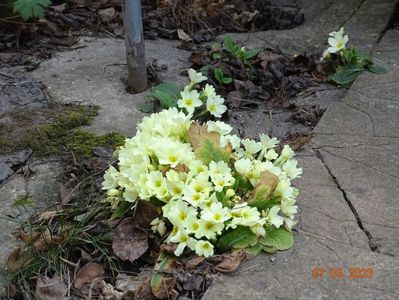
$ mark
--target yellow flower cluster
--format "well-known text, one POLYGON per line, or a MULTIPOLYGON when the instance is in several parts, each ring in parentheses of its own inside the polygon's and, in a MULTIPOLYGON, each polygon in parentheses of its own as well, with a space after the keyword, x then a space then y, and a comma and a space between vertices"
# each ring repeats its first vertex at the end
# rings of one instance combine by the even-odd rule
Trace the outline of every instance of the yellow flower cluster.
POLYGON ((279 155, 275 149, 278 141, 265 135, 260 135, 259 141, 247 139, 242 140, 232 132, 232 126, 219 121, 207 121, 206 126, 208 133, 217 135, 220 148, 229 146, 228 159, 206 163, 198 155, 190 141, 189 130, 193 122, 190 117, 174 108, 145 117, 138 126, 136 135, 126 140, 125 145, 118 150, 118 167, 109 167, 104 176, 103 189, 107 191, 107 199, 116 208, 121 201, 133 202, 139 199, 149 201, 156 199, 164 203, 161 217, 152 221, 152 229, 162 235, 169 234, 165 242, 177 244, 175 255, 180 256, 187 247, 200 256, 211 256, 214 252, 214 246, 217 239, 227 231, 240 226, 249 227, 257 236, 265 236, 267 227, 276 227, 285 226, 289 231, 294 224, 294 216, 297 210, 295 201, 298 191, 291 186, 291 180, 299 176, 302 172, 293 158, 294 152, 286 145, 279 155), (275 185, 269 189, 270 197, 277 199, 275 206, 260 210, 248 200, 255 190, 261 190, 263 177, 266 173, 275 178, 275 185))

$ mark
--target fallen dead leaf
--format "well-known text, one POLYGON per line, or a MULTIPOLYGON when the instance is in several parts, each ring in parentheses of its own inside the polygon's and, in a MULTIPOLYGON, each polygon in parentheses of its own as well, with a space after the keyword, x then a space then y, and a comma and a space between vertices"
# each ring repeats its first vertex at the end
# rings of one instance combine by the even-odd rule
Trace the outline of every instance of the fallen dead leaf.
POLYGON ((26 263, 30 260, 30 258, 25 250, 25 248, 19 247, 15 249, 11 252, 11 253, 7 259, 6 266, 7 270, 8 270, 13 273, 17 271, 26 263))
POLYGON ((152 204, 146 201, 144 201, 138 200, 135 212, 134 221, 139 228, 144 228, 148 229, 151 227, 150 223, 156 218, 160 215, 156 207, 152 204))
POLYGON ((44 300, 58 300, 63 298, 67 294, 68 288, 66 284, 62 279, 60 275, 56 274, 52 278, 46 277, 48 276, 43 276, 39 275, 37 279, 36 288, 36 295, 39 299, 44 300))
POLYGON ((181 40, 182 40, 186 42, 192 41, 192 39, 185 31, 181 29, 177 29, 178 38, 181 40))
POLYGON ((112 243, 112 249, 116 256, 123 260, 127 260, 133 262, 146 252, 148 248, 148 237, 146 232, 137 228, 134 222, 131 218, 126 218, 121 222, 115 230, 112 243))
POLYGON ((270 198, 273 194, 278 184, 279 180, 277 176, 272 173, 268 171, 265 171, 260 174, 260 177, 258 183, 255 187, 251 193, 248 198, 248 203, 252 200, 254 200, 259 196, 258 193, 262 193, 262 199, 266 199, 270 198))
POLYGON ((220 134, 216 132, 208 132, 206 125, 201 125, 196 122, 191 124, 188 134, 191 146, 192 145, 194 152, 198 152, 203 146, 207 141, 211 142, 213 147, 223 152, 228 154, 232 152, 232 148, 229 142, 225 147, 220 147, 220 134))
POLYGON ((232 253, 223 255, 223 260, 214 268, 218 271, 224 273, 230 273, 236 271, 239 266, 240 266, 241 262, 245 257, 245 253, 242 249, 238 251, 233 251, 232 253))
POLYGON ((205 257, 201 256, 196 256, 188 260, 185 264, 186 269, 191 270, 195 269, 195 268, 205 260, 205 257))
POLYGON ((99 282, 103 280, 103 276, 105 273, 104 268, 99 264, 95 262, 91 262, 83 266, 79 271, 76 276, 74 280, 74 285, 76 289, 82 290, 86 284, 90 285, 94 282, 99 282))

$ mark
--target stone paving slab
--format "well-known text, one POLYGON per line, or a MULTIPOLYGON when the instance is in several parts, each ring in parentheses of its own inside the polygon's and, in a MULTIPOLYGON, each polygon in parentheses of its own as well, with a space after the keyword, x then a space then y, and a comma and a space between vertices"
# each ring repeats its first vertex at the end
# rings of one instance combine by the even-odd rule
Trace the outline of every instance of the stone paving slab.
MULTIPOLYGON (((62 169, 58 161, 38 161, 28 164, 33 172, 27 183, 23 174, 15 174, 0 186, 0 264, 2 267, 7 258, 17 243, 13 234, 20 224, 8 216, 18 216, 18 219, 23 221, 30 216, 33 212, 42 210, 47 207, 57 202, 59 198, 58 194, 59 190, 57 179, 62 169), (20 207, 18 208, 13 206, 14 201, 19 197, 27 195, 26 186, 27 188, 34 207, 20 207)), ((0 296, 3 293, 5 280, 0 274, 0 296)))
POLYGON ((302 0, 301 3, 304 8, 305 22, 300 26, 287 30, 270 30, 270 31, 247 34, 233 34, 235 38, 245 43, 249 47, 264 47, 265 44, 271 47, 279 48, 284 52, 289 54, 305 52, 309 54, 322 54, 321 49, 325 48, 327 44, 328 33, 344 26, 350 37, 350 43, 357 46, 363 50, 371 50, 373 46, 379 40, 389 21, 389 18, 397 1, 393 0, 322 0, 318 1, 308 0, 302 0))
MULTIPOLYGON (((101 107, 99 115, 88 129, 99 135, 117 131, 128 136, 134 135, 136 125, 144 115, 137 107, 138 103, 144 101, 148 91, 137 94, 130 94, 125 91, 125 86, 122 79, 127 77, 125 46, 124 40, 107 38, 92 39, 84 38, 80 42, 81 49, 58 53, 55 58, 42 62, 39 68, 32 72, 32 77, 41 82, 46 86, 52 99, 57 102, 64 103, 79 102, 85 104, 95 104, 101 107)), ((164 64, 169 68, 165 71, 159 73, 162 81, 173 82, 179 84, 186 84, 187 78, 180 75, 182 71, 187 69, 189 52, 176 48, 180 41, 159 40, 153 41, 146 41, 146 58, 148 63, 151 59, 157 59, 159 66, 164 64)))
POLYGON ((312 143, 313 147, 318 149, 323 159, 356 211, 364 227, 377 245, 380 252, 399 257, 399 226, 398 222, 399 210, 399 164, 398 160, 399 154, 399 56, 395 58, 386 49, 398 47, 399 31, 389 31, 381 41, 381 51, 376 47, 376 55, 378 62, 389 69, 389 73, 384 75, 377 75, 369 73, 362 74, 354 84, 342 103, 334 104, 325 114, 315 130, 316 136, 312 143), (389 54, 386 60, 385 53, 389 54))
POLYGON ((261 255, 246 263, 234 274, 229 276, 224 276, 215 282, 204 295, 203 300, 230 300, 247 299, 254 300, 277 299, 354 299, 360 299, 364 300, 371 299, 399 299, 398 285, 399 279, 399 262, 397 258, 372 252, 365 249, 354 248, 345 244, 329 241, 299 233, 295 235, 296 241, 294 249, 280 253, 274 257, 261 255), (370 279, 349 279, 349 269, 356 267, 374 269, 374 276, 370 279), (342 268, 344 275, 343 279, 332 279, 329 273, 332 268, 342 268), (312 277, 312 271, 314 267, 324 268, 325 272, 322 279, 312 277))

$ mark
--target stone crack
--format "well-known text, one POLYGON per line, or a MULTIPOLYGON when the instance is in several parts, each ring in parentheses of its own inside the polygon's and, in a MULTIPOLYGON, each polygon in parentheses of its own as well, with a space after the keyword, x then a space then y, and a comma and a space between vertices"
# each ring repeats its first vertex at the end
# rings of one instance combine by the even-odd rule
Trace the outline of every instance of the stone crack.
POLYGON ((357 222, 358 226, 364 233, 367 237, 369 241, 369 246, 372 251, 376 252, 380 252, 379 247, 371 233, 365 227, 359 215, 354 206, 348 197, 346 192, 341 186, 336 177, 333 173, 330 168, 324 160, 324 159, 319 150, 315 149, 314 150, 315 154, 317 158, 321 161, 330 175, 338 189, 340 190, 344 199, 347 203, 353 214, 357 222))

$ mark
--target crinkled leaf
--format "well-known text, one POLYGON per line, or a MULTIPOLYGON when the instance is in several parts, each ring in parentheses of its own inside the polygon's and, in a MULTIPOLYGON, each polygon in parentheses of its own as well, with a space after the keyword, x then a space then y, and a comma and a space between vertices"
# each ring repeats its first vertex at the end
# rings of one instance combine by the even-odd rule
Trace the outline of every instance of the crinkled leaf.
POLYGON ((222 53, 218 52, 214 52, 212 55, 212 59, 214 60, 218 60, 222 58, 222 53))
POLYGON ((214 268, 218 271, 224 273, 230 273, 236 271, 239 266, 240 266, 241 262, 245 257, 246 256, 244 251, 240 250, 236 251, 234 251, 231 253, 223 255, 222 261, 214 268))
POLYGON ((53 300, 62 299, 67 295, 68 288, 66 284, 60 275, 56 274, 51 278, 45 276, 39 275, 37 279, 36 288, 35 292, 38 299, 45 300, 53 300))
POLYGON ((135 224, 131 218, 127 218, 120 223, 114 232, 112 243, 112 247, 113 251, 118 258, 132 262, 137 259, 147 251, 148 247, 148 238, 147 233, 140 229, 136 228, 135 224))
POLYGON ((246 51, 243 55, 243 59, 247 60, 257 55, 259 51, 260 50, 254 49, 253 49, 246 51))
POLYGON ((137 104, 137 108, 142 112, 147 113, 149 113, 153 112, 154 108, 154 103, 153 105, 152 101, 144 101, 146 102, 142 102, 137 104))
POLYGON ((238 46, 234 44, 233 38, 229 35, 227 35, 224 40, 224 43, 226 48, 230 53, 234 54, 237 50, 237 48, 238 46))
POLYGON ((95 262, 90 262, 82 267, 77 274, 74 280, 74 284, 75 288, 80 289, 81 289, 86 285, 90 285, 94 282, 98 282, 102 280, 104 277, 105 271, 103 267, 99 264, 95 262))
POLYGON ((273 254, 277 252, 277 249, 275 247, 269 246, 262 246, 262 250, 266 253, 271 254, 273 254))
POLYGON ((13 9, 16 13, 20 14, 23 19, 27 20, 31 18, 40 18, 44 17, 45 13, 45 8, 46 8, 51 4, 51 0, 17 0, 13 5, 13 9))
POLYGON ((190 127, 188 134, 190 142, 193 148, 196 157, 206 164, 208 165, 211 161, 216 161, 214 162, 223 161, 228 162, 232 150, 230 144, 224 147, 220 147, 220 135, 215 132, 207 132, 207 126, 203 125, 199 125, 198 123, 193 123, 190 127))
POLYGON ((177 106, 177 101, 180 97, 181 89, 180 87, 173 83, 171 83, 163 82, 152 88, 151 92, 151 96, 158 100, 162 108, 166 108, 175 107, 177 106))
POLYGON ((252 256, 256 256, 261 252, 262 252, 264 246, 260 243, 255 244, 254 246, 248 247, 244 249, 246 253, 252 256))
POLYGON ((223 72, 220 68, 215 68, 214 71, 214 76, 215 78, 219 83, 226 84, 226 85, 231 83, 233 80, 232 78, 228 77, 225 76, 223 72))
POLYGON ((169 292, 176 284, 176 278, 170 276, 164 275, 167 273, 172 271, 176 263, 174 258, 170 255, 162 251, 154 268, 154 273, 151 279, 150 283, 152 292, 157 299, 163 299, 168 298, 169 292))
POLYGON ((354 81, 357 77, 363 70, 364 69, 358 68, 354 69, 343 69, 339 70, 335 73, 330 76, 329 75, 329 79, 339 84, 344 85, 345 85, 354 81))
POLYGON ((267 247, 274 247, 278 250, 287 250, 293 247, 294 241, 292 232, 289 231, 282 227, 278 228, 273 228, 267 229, 267 233, 266 237, 258 241, 262 244, 267 247))
POLYGON ((152 92, 152 95, 157 99, 158 99, 161 106, 161 107, 166 109, 177 106, 177 98, 161 90, 156 90, 152 92))
POLYGON ((369 65, 368 68, 369 71, 375 74, 385 74, 389 71, 385 68, 380 66, 373 65, 369 65))
POLYGON ((255 245, 257 242, 257 237, 255 233, 253 233, 249 227, 239 226, 237 228, 230 230, 221 237, 217 243, 216 246, 218 249, 224 252, 229 250, 233 248, 244 248, 255 245))
POLYGON ((254 207, 261 208, 269 201, 275 190, 278 184, 279 180, 277 176, 272 173, 268 171, 261 172, 261 174, 258 182, 251 193, 248 199, 249 204, 254 207))

